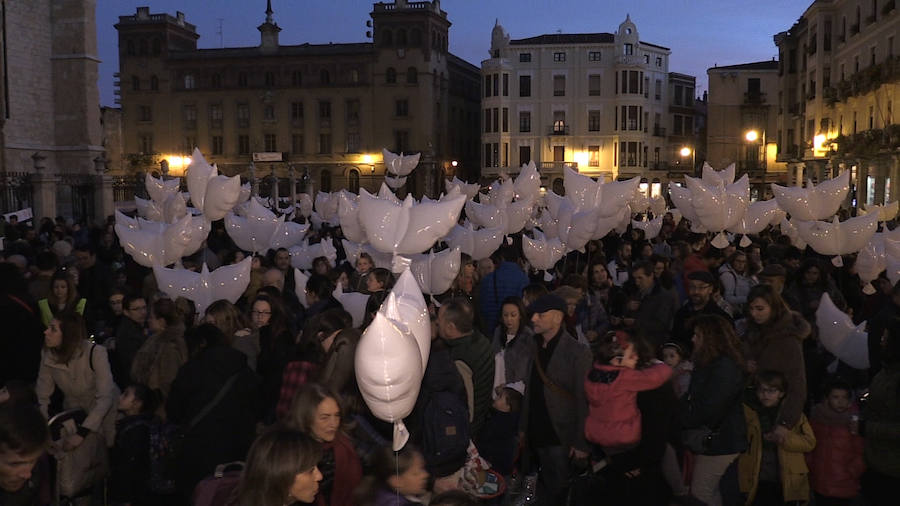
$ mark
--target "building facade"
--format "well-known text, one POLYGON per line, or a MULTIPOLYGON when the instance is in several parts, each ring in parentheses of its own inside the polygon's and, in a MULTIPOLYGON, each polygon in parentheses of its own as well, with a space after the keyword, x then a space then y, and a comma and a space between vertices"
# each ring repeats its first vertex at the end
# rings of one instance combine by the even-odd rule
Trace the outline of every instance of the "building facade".
POLYGON ((36 218, 61 216, 92 221, 112 213, 111 188, 104 175, 104 154, 100 119, 95 0, 46 0, 22 1, 0 0, 1 21, 0 30, 0 183, 0 214, 31 207, 36 218))
POLYGON ((561 193, 563 169, 568 166, 590 176, 602 176, 608 180, 641 176, 651 182, 664 183, 670 178, 690 170, 677 151, 686 144, 695 149, 694 92, 693 77, 669 73, 669 48, 641 41, 635 24, 627 17, 615 33, 571 34, 548 34, 522 39, 511 39, 498 22, 492 30, 490 57, 482 62, 482 176, 489 179, 501 172, 516 173, 521 165, 531 160, 536 162, 548 186, 561 193))
POLYGON ((792 182, 799 184, 806 179, 818 180, 836 175, 842 170, 851 170, 853 204, 871 205, 897 200, 900 192, 900 131, 895 111, 900 104, 900 58, 896 40, 900 34, 900 17, 895 0, 852 1, 848 0, 817 0, 810 5, 799 20, 787 31, 774 36, 779 54, 779 85, 777 130, 778 160, 786 162, 792 182))
POLYGON ((707 144, 708 152, 707 160, 713 167, 720 168, 735 162, 738 175, 745 173, 750 177, 752 197, 756 199, 765 198, 769 182, 787 184, 786 163, 777 160, 777 107, 779 92, 778 62, 774 60, 708 68, 709 93, 707 118, 708 126, 707 144))
POLYGON ((292 183, 297 191, 378 189, 384 174, 382 147, 398 152, 422 152, 422 162, 409 178, 407 189, 418 194, 436 195, 450 168, 476 167, 478 156, 478 129, 471 124, 477 120, 479 75, 478 68, 448 53, 449 21, 438 0, 419 2, 400 1, 375 4, 371 15, 373 43, 280 45, 279 28, 269 2, 260 31, 260 46, 216 49, 197 49, 197 30, 182 15, 153 14, 144 6, 133 15, 120 17, 118 25, 120 66, 119 78, 123 128, 123 155, 130 170, 151 170, 164 158, 176 175, 195 146, 226 175, 242 174, 253 180, 275 175, 286 195, 292 183))

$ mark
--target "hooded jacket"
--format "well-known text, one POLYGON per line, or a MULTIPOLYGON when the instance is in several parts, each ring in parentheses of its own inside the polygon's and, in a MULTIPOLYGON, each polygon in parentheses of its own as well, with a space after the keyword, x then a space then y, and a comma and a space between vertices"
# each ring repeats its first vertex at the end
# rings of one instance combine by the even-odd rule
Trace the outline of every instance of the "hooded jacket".
POLYGON ((188 351, 184 339, 185 326, 180 323, 176 323, 153 335, 143 343, 135 356, 131 370, 131 379, 136 382, 144 384, 153 389, 159 389, 166 397, 180 367, 187 361, 188 351))
POLYGON ((865 469, 863 454, 864 441, 861 436, 852 434, 849 429, 850 416, 858 411, 852 409, 840 414, 831 410, 826 403, 822 403, 813 408, 810 423, 817 440, 816 448, 812 452, 807 454, 807 463, 810 468, 812 489, 818 494, 829 497, 852 499, 860 492, 860 478, 865 469))

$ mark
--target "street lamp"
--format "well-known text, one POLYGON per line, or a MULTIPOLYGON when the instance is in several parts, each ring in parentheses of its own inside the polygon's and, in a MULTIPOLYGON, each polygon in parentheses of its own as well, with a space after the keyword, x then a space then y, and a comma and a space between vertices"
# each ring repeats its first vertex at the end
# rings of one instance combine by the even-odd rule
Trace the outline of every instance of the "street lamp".
POLYGON ((691 155, 691 171, 694 172, 696 166, 695 159, 696 154, 694 149, 689 147, 685 146, 680 149, 680 155, 684 158, 691 155))
POLYGON ((767 152, 766 154, 765 130, 761 132, 755 129, 746 130, 744 137, 747 142, 752 144, 756 148, 755 155, 751 160, 749 155, 754 152, 748 146, 747 169, 760 169, 759 161, 760 163, 760 147, 756 145, 759 140, 762 147, 762 163, 761 167, 764 171, 766 167, 767 152), (751 168, 751 162, 753 166, 751 168))
POLYGON ((759 132, 755 130, 750 130, 745 133, 745 139, 749 142, 754 142, 758 140, 759 136, 759 132))

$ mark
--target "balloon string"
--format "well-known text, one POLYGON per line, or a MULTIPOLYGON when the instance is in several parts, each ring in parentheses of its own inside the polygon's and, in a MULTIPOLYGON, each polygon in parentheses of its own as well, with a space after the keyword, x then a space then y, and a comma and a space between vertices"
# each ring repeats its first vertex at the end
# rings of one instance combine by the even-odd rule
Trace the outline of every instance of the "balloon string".
MULTIPOLYGON (((400 477, 399 464, 399 451, 395 452, 394 451, 395 457, 395 469, 396 475, 399 481, 400 477)), ((395 489, 395 491, 397 499, 397 504, 400 504, 400 496, 399 489, 395 489)))

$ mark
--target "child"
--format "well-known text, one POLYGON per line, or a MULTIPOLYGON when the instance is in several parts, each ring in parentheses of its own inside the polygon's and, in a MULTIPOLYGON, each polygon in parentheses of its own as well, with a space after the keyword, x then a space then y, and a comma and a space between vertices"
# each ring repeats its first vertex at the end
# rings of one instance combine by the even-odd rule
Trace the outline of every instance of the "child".
POLYGON ((743 405, 747 425, 749 449, 739 457, 738 467, 740 491, 746 495, 746 504, 767 506, 794 503, 806 504, 809 500, 810 492, 808 476, 809 471, 803 454, 812 451, 816 445, 816 439, 808 421, 802 413, 799 422, 783 436, 779 436, 775 423, 787 386, 785 376, 778 371, 764 370, 757 374, 756 395, 743 405))
POLYGON ((420 452, 408 443, 400 452, 393 452, 390 447, 385 447, 376 453, 371 474, 365 478, 357 490, 357 504, 364 506, 407 506, 422 503, 420 497, 426 493, 429 474, 426 470, 424 458, 420 452))
POLYGON ((124 416, 117 421, 115 443, 111 455, 111 473, 109 491, 111 504, 130 504, 134 506, 157 503, 149 487, 150 465, 150 424, 153 423, 157 402, 155 393, 144 384, 132 383, 121 393, 117 410, 124 416))
POLYGON ((517 443, 517 434, 519 419, 519 413, 523 397, 521 390, 521 383, 500 388, 499 396, 494 400, 491 412, 484 426, 480 432, 476 444, 480 455, 491 464, 492 468, 505 477, 509 477, 512 473, 517 443))
POLYGON ((860 478, 865 469, 863 454, 864 439, 850 431, 851 418, 858 413, 858 409, 851 401, 851 388, 849 384, 837 381, 827 387, 825 400, 814 407, 811 416, 811 426, 818 440, 817 446, 807 457, 813 490, 816 494, 816 506, 849 506, 860 490, 860 478))
POLYGON ((611 331, 596 342, 593 368, 585 380, 585 394, 589 403, 589 413, 585 423, 585 435, 588 441, 601 446, 607 455, 618 453, 632 447, 640 441, 641 433, 641 414, 637 407, 636 398, 638 392, 657 388, 668 380, 673 370, 662 362, 648 368, 640 370, 635 369, 638 361, 638 355, 629 335, 621 331, 611 331))
POLYGON ((685 360, 683 349, 679 344, 672 342, 666 342, 661 348, 662 361, 673 369, 672 383, 677 397, 680 398, 686 393, 690 384, 691 374, 693 368, 693 364, 690 360, 685 360))

